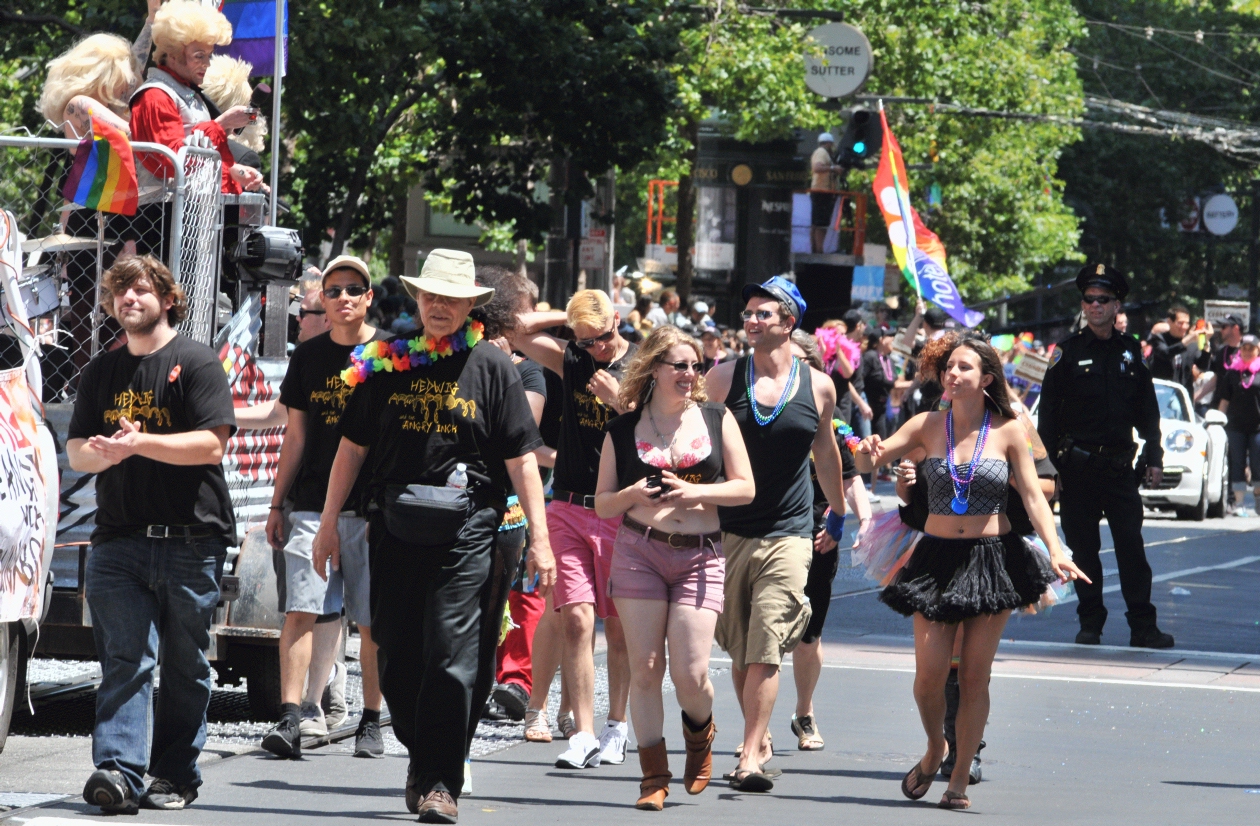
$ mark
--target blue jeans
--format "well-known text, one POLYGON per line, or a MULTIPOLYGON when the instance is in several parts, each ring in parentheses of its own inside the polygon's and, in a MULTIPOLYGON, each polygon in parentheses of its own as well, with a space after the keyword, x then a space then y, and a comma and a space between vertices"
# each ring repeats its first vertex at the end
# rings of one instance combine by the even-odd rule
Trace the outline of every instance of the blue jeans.
POLYGON ((221 539, 148 539, 137 535, 111 539, 93 547, 86 566, 86 598, 91 613, 96 650, 102 669, 102 682, 97 692, 96 721, 93 736, 93 761, 97 768, 121 771, 138 800, 143 791, 145 772, 181 786, 198 787, 202 781, 196 761, 206 739, 206 713, 211 695, 211 669, 206 654, 213 614, 220 597, 219 584, 226 555, 226 545, 221 539), (150 717, 153 677, 160 658, 160 683, 156 705, 150 717))

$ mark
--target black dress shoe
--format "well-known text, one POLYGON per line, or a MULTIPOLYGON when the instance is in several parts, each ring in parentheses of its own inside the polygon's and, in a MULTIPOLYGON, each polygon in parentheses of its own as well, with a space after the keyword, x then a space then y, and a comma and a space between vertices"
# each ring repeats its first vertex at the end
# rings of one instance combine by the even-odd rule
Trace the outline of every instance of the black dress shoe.
POLYGON ((1173 648, 1175 644, 1173 636, 1154 628, 1141 632, 1135 632, 1131 635, 1130 646, 1154 649, 1166 649, 1173 648))
POLYGON ((1083 629, 1076 634, 1075 643, 1082 645, 1099 645, 1101 642, 1101 632, 1083 629))

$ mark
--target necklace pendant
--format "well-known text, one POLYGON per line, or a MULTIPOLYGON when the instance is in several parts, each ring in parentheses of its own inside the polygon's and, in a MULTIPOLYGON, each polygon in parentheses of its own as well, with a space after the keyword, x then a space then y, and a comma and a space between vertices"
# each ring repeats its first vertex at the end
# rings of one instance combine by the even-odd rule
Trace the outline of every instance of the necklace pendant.
POLYGON ((951 510, 958 515, 965 515, 968 509, 968 502, 956 495, 951 502, 951 510))

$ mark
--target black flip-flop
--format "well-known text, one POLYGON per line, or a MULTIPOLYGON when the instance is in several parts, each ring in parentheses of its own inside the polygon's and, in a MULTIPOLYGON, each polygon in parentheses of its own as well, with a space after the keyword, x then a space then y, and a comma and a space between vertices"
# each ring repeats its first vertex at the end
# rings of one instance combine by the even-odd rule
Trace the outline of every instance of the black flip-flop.
POLYGON ((765 793, 771 791, 774 785, 773 778, 767 773, 748 770, 737 770, 730 781, 731 788, 743 792, 765 793))

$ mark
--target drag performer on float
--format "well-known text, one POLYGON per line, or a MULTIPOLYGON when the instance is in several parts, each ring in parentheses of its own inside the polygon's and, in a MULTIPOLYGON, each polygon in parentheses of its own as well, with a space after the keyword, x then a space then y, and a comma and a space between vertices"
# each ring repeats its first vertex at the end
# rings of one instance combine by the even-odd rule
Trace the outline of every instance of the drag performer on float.
MULTIPOLYGON (((226 45, 233 39, 231 26, 224 14, 193 0, 170 0, 156 13, 152 30, 156 66, 149 68, 145 81, 131 99, 132 140, 160 143, 177 152, 193 131, 204 133, 219 152, 223 162, 223 192, 233 194, 262 187, 262 176, 257 170, 236 164, 227 143, 227 131, 245 127, 252 123, 246 106, 235 106, 220 114, 199 88, 208 68, 215 46, 226 45)), ((142 190, 172 176, 169 161, 150 153, 142 153, 138 170, 142 190)))
POLYGON ((967 788, 971 763, 982 736, 989 709, 988 685, 993 658, 1010 611, 1039 603, 1048 585, 1057 579, 1089 581, 1061 550, 1051 514, 1040 488, 1024 430, 1011 407, 999 355, 986 341, 967 337, 954 343, 942 356, 941 381, 952 402, 949 411, 918 414, 886 441, 874 435, 860 442, 855 458, 859 471, 866 472, 921 448, 926 455, 922 483, 927 485, 929 508, 925 534, 880 599, 899 613, 914 616, 916 660, 915 698, 928 739, 927 753, 902 780, 902 793, 914 800, 925 796, 948 749, 944 737, 945 689, 958 622, 965 628, 958 675, 960 691, 955 769, 939 806, 954 809, 970 808, 967 788), (1014 532, 1006 515, 1008 487, 1012 478, 1037 533, 1050 551, 1048 560, 1014 532))

